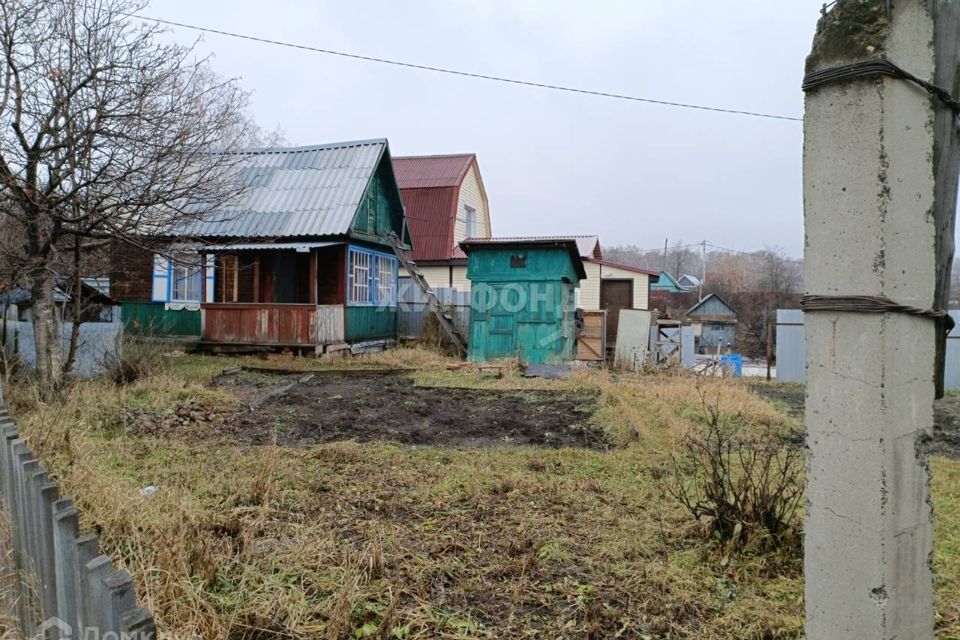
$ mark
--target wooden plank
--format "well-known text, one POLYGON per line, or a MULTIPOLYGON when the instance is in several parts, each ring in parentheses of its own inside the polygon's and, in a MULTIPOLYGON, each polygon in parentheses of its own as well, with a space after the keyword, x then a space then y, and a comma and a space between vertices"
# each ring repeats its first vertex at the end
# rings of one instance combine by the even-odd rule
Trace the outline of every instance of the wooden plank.
POLYGON ((576 350, 576 359, 586 361, 603 361, 605 357, 605 334, 606 311, 583 311, 583 329, 577 339, 576 350))

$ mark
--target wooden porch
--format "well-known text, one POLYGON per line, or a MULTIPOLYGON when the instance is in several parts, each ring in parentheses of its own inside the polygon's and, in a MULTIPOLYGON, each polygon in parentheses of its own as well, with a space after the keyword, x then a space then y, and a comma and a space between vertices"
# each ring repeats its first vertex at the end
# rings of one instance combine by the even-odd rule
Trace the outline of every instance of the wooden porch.
POLYGON ((218 350, 248 350, 252 348, 289 348, 301 350, 322 350, 323 346, 344 343, 346 335, 345 306, 345 247, 341 244, 318 246, 308 244, 296 250, 278 247, 258 250, 216 252, 213 302, 203 303, 201 307, 202 344, 218 350))
POLYGON ((344 305, 332 305, 261 303, 205 303, 201 305, 202 341, 209 344, 222 344, 226 346, 295 348, 313 350, 324 345, 344 343, 345 336, 344 305))

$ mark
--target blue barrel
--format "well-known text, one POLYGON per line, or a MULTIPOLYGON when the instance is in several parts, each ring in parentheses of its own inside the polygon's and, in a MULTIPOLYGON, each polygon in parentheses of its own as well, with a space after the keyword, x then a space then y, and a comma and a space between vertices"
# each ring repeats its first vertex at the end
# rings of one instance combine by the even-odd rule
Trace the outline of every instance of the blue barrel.
POLYGON ((729 354, 727 355, 721 355, 720 358, 721 364, 724 368, 732 371, 734 377, 742 377, 742 372, 743 358, 741 354, 729 354))

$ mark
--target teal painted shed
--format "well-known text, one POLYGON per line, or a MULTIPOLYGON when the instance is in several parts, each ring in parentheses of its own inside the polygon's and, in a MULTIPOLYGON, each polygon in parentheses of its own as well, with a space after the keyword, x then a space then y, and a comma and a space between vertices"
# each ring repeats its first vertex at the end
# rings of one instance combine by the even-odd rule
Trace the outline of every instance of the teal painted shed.
POLYGON ((567 363, 575 358, 576 335, 575 314, 575 290, 586 275, 575 239, 489 239, 463 241, 460 246, 468 256, 467 276, 471 281, 471 300, 469 360, 482 363, 497 358, 516 357, 527 364, 567 363))

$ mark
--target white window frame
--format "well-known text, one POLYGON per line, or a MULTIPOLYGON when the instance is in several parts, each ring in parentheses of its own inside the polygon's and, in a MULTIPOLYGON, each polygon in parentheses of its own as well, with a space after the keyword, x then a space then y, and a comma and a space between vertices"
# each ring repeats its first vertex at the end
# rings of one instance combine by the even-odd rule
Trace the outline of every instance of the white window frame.
POLYGON ((193 252, 177 252, 172 257, 170 264, 170 302, 189 302, 200 303, 203 291, 203 279, 201 267, 201 257, 199 253, 193 252))
POLYGON ((377 290, 376 300, 378 305, 392 306, 396 305, 396 297, 397 293, 396 280, 396 269, 397 263, 396 259, 385 255, 375 255, 377 290))
POLYGON ((371 277, 371 259, 373 254, 369 252, 350 248, 349 252, 348 273, 350 282, 348 302, 352 304, 372 304, 371 277))
POLYGON ((393 306, 397 304, 397 291, 398 259, 394 256, 358 247, 350 247, 348 251, 347 274, 347 304, 355 306, 375 305, 393 306))
POLYGON ((477 209, 465 204, 464 206, 465 224, 465 237, 468 238, 477 237, 478 231, 478 222, 477 209))

